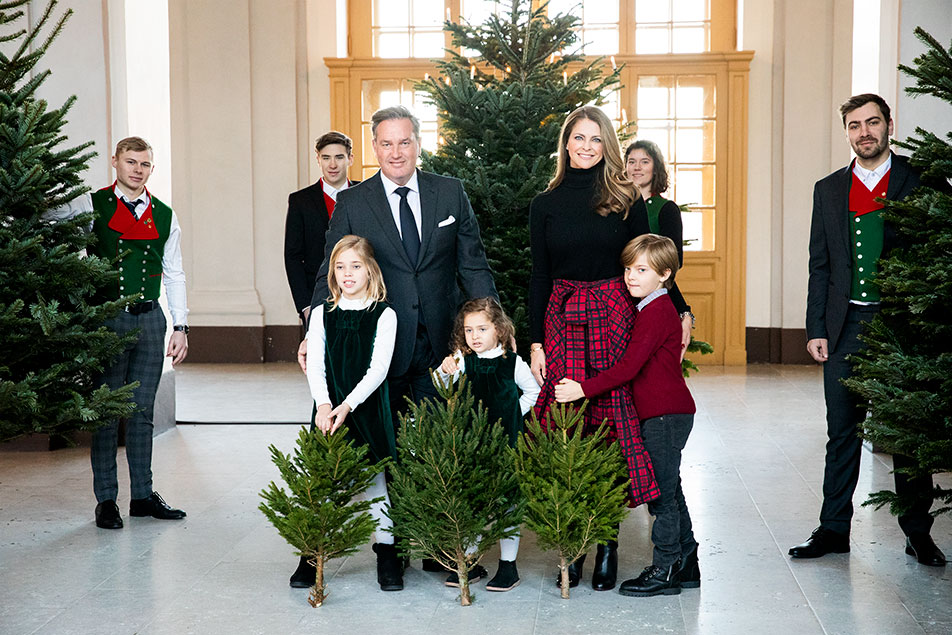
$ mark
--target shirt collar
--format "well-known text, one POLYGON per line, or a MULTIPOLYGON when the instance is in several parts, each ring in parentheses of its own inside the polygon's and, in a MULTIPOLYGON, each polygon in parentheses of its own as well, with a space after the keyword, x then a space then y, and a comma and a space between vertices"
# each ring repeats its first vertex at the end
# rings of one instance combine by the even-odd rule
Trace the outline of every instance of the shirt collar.
MULTIPOLYGON (((385 190, 385 192, 388 197, 392 195, 396 189, 400 186, 385 176, 381 170, 379 174, 385 190)), ((404 186, 408 188, 413 192, 419 193, 418 178, 418 171, 415 169, 409 180, 404 186)))
POLYGON ((143 187, 143 192, 136 198, 131 200, 123 193, 117 183, 113 189, 116 196, 122 200, 134 203, 138 207, 140 203, 148 206, 149 202, 149 196, 147 190, 143 187))
POLYGON ((348 310, 361 310, 370 306, 374 302, 368 297, 360 299, 352 299, 341 296, 338 302, 338 308, 348 310))
POLYGON ((336 201, 337 193, 348 188, 350 184, 349 179, 345 181, 343 185, 339 188, 336 188, 321 178, 321 184, 323 192, 327 194, 331 198, 336 201))
POLYGON ((640 313, 646 306, 654 300, 663 295, 668 294, 668 290, 663 287, 656 290, 644 297, 637 305, 637 309, 640 313))
POLYGON ((892 155, 890 151, 885 160, 878 166, 870 170, 861 166, 858 161, 854 162, 854 166, 853 170, 865 183, 873 179, 873 186, 891 169, 891 159, 892 155))
POLYGON ((504 350, 501 344, 497 344, 494 348, 483 352, 477 353, 477 357, 485 359, 490 359, 499 357, 504 354, 504 350))

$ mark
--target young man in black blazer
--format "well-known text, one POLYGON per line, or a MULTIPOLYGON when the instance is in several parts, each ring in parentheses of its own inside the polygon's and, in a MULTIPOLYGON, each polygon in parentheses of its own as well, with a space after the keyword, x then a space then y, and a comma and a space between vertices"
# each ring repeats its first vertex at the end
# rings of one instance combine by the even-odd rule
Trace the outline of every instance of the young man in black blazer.
MULTIPOLYGON (((879 311, 879 292, 873 279, 880 257, 885 257, 898 241, 894 228, 881 219, 882 204, 875 199, 901 200, 919 185, 919 175, 909 164, 907 158, 889 152, 889 136, 894 132, 889 107, 879 95, 863 94, 851 97, 840 108, 849 143, 856 155, 855 161, 816 183, 810 241, 808 300, 806 317, 807 349, 813 359, 823 364, 828 433, 820 525, 806 542, 788 551, 793 558, 815 558, 830 553, 848 553, 853 494, 858 480, 861 450, 858 427, 866 417, 866 404, 840 382, 852 374, 848 356, 864 348, 859 338, 864 325, 879 311)), ((947 560, 929 535, 933 520, 930 515, 932 480, 928 477, 914 479, 895 473, 896 494, 916 504, 897 520, 906 536, 906 552, 924 565, 943 566, 947 560)), ((894 468, 915 465, 910 457, 894 455, 894 468)))
POLYGON ((358 182, 348 180, 347 170, 353 163, 352 140, 341 132, 331 131, 318 138, 316 142, 316 153, 323 175, 316 183, 289 195, 286 223, 284 251, 286 273, 296 309, 305 323, 309 314, 316 276, 324 255, 325 235, 336 204, 337 196, 339 192, 358 182))

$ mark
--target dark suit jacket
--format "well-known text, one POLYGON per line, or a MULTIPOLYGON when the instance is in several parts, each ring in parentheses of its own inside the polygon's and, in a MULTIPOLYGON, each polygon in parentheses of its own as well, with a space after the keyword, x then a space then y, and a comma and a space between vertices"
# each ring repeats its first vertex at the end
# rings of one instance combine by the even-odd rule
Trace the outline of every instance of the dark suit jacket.
MULTIPOLYGON (((849 221, 849 193, 852 180, 852 163, 815 183, 815 188, 809 251, 809 276, 806 321, 807 339, 827 338, 831 353, 835 349, 845 321, 849 304, 852 272, 852 257, 849 221)), ((901 200, 920 184, 919 174, 909 165, 907 157, 893 154, 886 199, 901 200)), ((883 258, 899 242, 894 228, 887 222, 884 231, 883 258)))
POLYGON ((284 255, 286 272, 295 307, 299 313, 309 306, 314 288, 315 279, 323 258, 325 234, 328 228, 328 214, 320 181, 314 184, 289 195, 285 232, 284 255))
POLYGON ((379 173, 361 183, 340 193, 326 238, 324 258, 317 276, 311 305, 316 308, 328 295, 327 281, 328 261, 333 247, 344 235, 353 234, 366 238, 371 242, 387 288, 389 304, 396 311, 398 323, 395 348, 389 374, 397 377, 407 372, 413 351, 418 321, 425 325, 433 351, 438 357, 447 353, 452 326, 459 306, 466 299, 491 296, 498 298, 491 271, 487 262, 476 219, 461 182, 457 179, 433 174, 417 170, 421 204, 421 245, 418 263, 411 263, 405 252, 379 173))

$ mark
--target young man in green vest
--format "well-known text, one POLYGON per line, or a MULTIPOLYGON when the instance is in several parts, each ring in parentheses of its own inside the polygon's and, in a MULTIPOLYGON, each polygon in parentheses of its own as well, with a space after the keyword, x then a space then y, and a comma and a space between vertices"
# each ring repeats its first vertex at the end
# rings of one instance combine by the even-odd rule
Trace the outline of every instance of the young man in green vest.
MULTIPOLYGON (((187 354, 187 303, 180 243, 181 233, 177 218, 172 209, 152 195, 145 186, 154 169, 152 148, 143 138, 129 137, 118 142, 112 161, 117 177, 113 185, 74 199, 65 207, 52 213, 50 218, 62 218, 93 211, 94 218, 91 229, 98 237, 92 253, 115 263, 119 275, 114 285, 102 291, 109 299, 132 295, 137 297, 117 316, 107 321, 108 327, 121 334, 140 329, 137 338, 105 369, 102 381, 114 389, 138 381, 133 398, 137 406, 135 413, 127 420, 125 438, 131 490, 130 515, 179 520, 187 515, 184 511, 171 508, 153 488, 151 469, 154 401, 162 371, 165 356, 171 357, 173 365, 183 361, 187 354), (167 323, 158 300, 163 279, 173 322, 173 331, 167 349, 164 344, 167 323)), ((106 529, 120 529, 123 523, 117 503, 118 487, 116 458, 118 420, 112 420, 93 432, 91 458, 97 504, 95 516, 97 526, 106 529)))
MULTIPOLYGON (((879 310, 880 295, 873 278, 880 260, 899 242, 894 229, 881 218, 882 205, 877 199, 901 200, 919 185, 919 174, 910 166, 907 158, 889 152, 889 136, 894 132, 889 107, 879 95, 863 94, 851 97, 840 108, 849 143, 856 155, 855 161, 816 183, 809 251, 809 274, 806 322, 808 353, 823 366, 828 431, 820 524, 807 541, 788 550, 793 558, 815 558, 831 553, 849 553, 852 500, 859 474, 861 448, 858 427, 866 417, 866 404, 840 382, 851 375, 849 355, 863 349, 859 338, 864 326, 879 310)), ((894 475, 897 495, 915 504, 897 520, 906 536, 905 552, 927 566, 943 566, 947 561, 930 536, 933 519, 930 515, 932 478, 914 478, 898 472, 894 475)), ((893 455, 895 469, 915 464, 910 457, 893 455)))

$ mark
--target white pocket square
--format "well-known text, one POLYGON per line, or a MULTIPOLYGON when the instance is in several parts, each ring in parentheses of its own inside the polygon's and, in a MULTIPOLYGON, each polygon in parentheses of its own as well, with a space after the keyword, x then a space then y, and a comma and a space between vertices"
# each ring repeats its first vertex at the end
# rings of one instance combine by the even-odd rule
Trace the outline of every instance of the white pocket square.
POLYGON ((451 215, 445 219, 438 224, 438 227, 444 227, 449 225, 455 222, 456 218, 452 215, 451 215))

